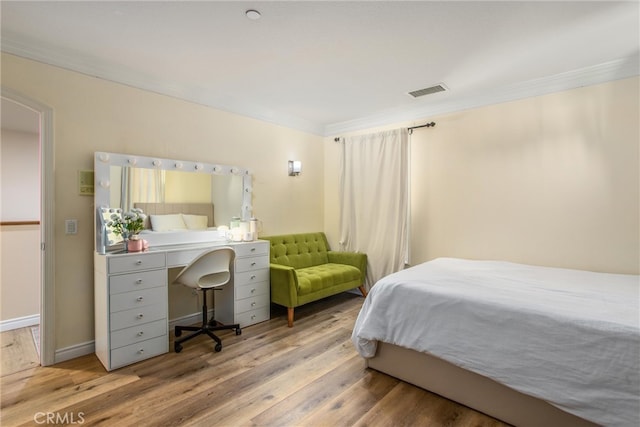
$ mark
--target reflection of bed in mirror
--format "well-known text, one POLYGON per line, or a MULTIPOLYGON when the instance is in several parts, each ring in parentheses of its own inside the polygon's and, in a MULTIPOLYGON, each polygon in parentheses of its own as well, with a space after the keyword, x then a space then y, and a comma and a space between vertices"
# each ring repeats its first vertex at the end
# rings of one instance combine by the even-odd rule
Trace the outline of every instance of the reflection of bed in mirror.
POLYGON ((176 244, 209 242, 226 240, 226 233, 218 231, 214 219, 214 205, 209 203, 135 203, 134 207, 142 210, 147 216, 145 223, 145 228, 139 235, 148 242, 151 247, 176 244))
POLYGON ((151 229, 151 225, 149 223, 149 215, 158 215, 179 214, 203 216, 207 216, 207 228, 215 227, 222 224, 215 224, 214 215, 214 205, 210 203, 134 203, 134 207, 141 209, 148 217, 144 228, 151 229))

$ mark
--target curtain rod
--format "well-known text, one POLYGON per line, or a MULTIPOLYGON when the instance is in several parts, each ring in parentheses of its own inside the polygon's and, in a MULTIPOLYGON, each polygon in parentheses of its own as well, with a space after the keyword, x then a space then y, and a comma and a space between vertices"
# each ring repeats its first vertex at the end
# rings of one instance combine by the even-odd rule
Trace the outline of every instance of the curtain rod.
MULTIPOLYGON (((415 129, 427 127, 435 127, 436 123, 432 121, 433 122, 431 122, 421 125, 410 127, 407 128, 408 132, 411 134, 413 131, 415 129)), ((340 137, 335 137, 334 140, 335 142, 339 142, 343 139, 340 137)))
POLYGON ((409 127, 407 128, 410 134, 412 133, 414 129, 422 128, 427 127, 433 127, 437 124, 436 123, 432 121, 432 122, 417 126, 409 127))

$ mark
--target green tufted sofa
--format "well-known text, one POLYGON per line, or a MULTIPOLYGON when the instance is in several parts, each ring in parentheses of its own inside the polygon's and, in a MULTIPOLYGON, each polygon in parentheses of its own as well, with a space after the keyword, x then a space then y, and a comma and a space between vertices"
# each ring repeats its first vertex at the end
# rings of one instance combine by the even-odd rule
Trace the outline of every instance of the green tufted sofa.
POLYGON ((342 292, 356 288, 366 297, 366 291, 363 285, 366 276, 367 260, 367 255, 362 253, 331 251, 324 233, 320 232, 313 233, 294 234, 264 237, 260 239, 271 241, 270 260, 271 302, 288 307, 288 326, 292 328, 294 319, 294 308, 310 302, 342 292))

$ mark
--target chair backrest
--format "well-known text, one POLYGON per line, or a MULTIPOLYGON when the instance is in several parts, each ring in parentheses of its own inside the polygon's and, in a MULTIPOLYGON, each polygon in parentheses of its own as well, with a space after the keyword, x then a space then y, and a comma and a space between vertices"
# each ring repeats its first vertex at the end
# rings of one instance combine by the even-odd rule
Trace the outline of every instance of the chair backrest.
POLYGON ((235 251, 230 247, 225 246, 213 249, 202 254, 196 258, 179 273, 173 283, 183 285, 194 288, 210 288, 223 285, 229 282, 231 275, 231 267, 235 257, 235 251))
POLYGON ((270 255, 270 263, 285 265, 296 268, 304 268, 328 263, 328 255, 327 253, 330 249, 324 232, 315 232, 313 233, 304 233, 285 235, 261 237, 260 239, 269 240, 271 244, 270 255))

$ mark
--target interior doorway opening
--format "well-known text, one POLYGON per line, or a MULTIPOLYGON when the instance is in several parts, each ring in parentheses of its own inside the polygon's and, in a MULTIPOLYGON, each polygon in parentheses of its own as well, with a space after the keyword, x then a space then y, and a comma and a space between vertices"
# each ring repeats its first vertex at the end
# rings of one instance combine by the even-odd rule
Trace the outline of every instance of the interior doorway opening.
MULTIPOLYGON (((40 311, 31 315, 21 316, 17 315, 8 321, 0 323, 4 327, 22 326, 20 322, 24 322, 31 335, 39 357, 39 363, 44 366, 55 364, 54 281, 54 237, 53 192, 54 188, 53 175, 53 161, 52 112, 51 108, 13 91, 3 87, 1 118, 3 132, 11 132, 19 139, 12 145, 20 145, 20 137, 34 132, 37 146, 36 154, 38 158, 33 160, 36 166, 35 177, 29 177, 37 181, 33 203, 36 207, 31 207, 28 214, 18 209, 10 210, 5 221, 5 209, 3 208, 3 222, 13 222, 20 227, 36 227, 35 243, 32 248, 35 253, 30 262, 37 264, 36 291, 26 292, 22 289, 10 290, 21 278, 19 273, 10 278, 3 274, 2 280, 3 294, 6 287, 12 293, 22 294, 38 307, 34 310, 32 305, 27 311, 40 311), (30 324, 37 320, 38 327, 34 330, 30 324), (24 118, 31 118, 33 122, 21 123, 24 118), (37 218, 29 218, 30 215, 37 218), (32 213, 35 208, 36 214, 32 213)), ((18 175, 18 182, 1 182, 4 199, 6 189, 12 188, 9 193, 24 184, 26 188, 27 177, 18 175)), ((22 152, 26 157, 31 153, 22 152)), ((3 150, 6 142, 3 137, 3 150)), ((13 148, 20 152, 19 146, 13 148)), ((34 187, 32 181, 28 188, 34 187)))

